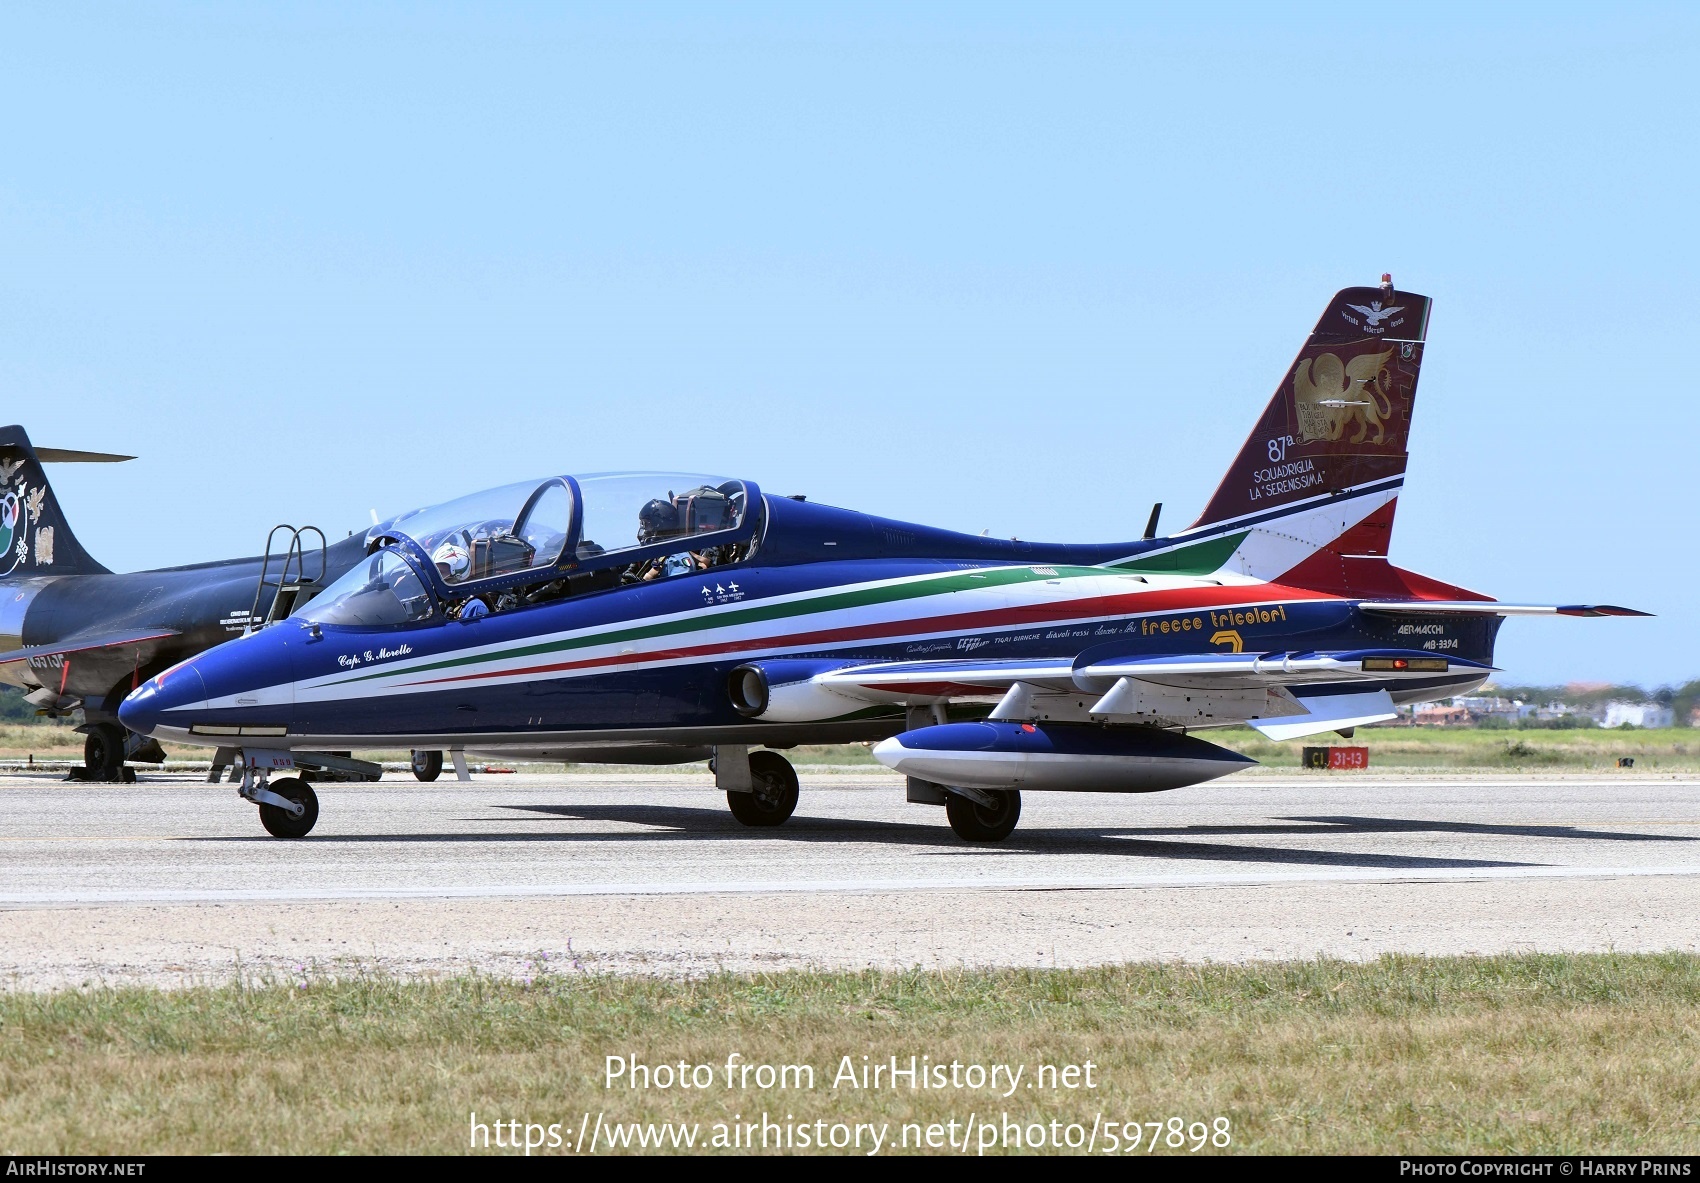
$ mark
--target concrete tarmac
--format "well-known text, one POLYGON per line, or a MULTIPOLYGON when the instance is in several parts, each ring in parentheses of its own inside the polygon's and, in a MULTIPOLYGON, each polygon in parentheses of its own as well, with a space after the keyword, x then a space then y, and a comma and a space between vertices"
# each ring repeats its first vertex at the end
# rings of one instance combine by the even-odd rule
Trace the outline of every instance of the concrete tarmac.
POLYGON ((1020 828, 1003 844, 970 847, 949 832, 941 808, 905 804, 901 780, 886 772, 805 769, 798 815, 773 831, 742 828, 703 772, 604 770, 419 782, 391 773, 378 785, 322 785, 320 824, 309 839, 270 839, 231 786, 156 774, 133 786, 70 785, 48 776, 0 776, 0 982, 27 989, 100 982, 180 983, 366 967, 407 975, 479 970, 529 976, 541 968, 673 974, 794 967, 1076 966, 1148 959, 1223 960, 1529 950, 1700 950, 1700 780, 1627 773, 1587 776, 1246 775, 1153 796, 1026 794, 1020 828))

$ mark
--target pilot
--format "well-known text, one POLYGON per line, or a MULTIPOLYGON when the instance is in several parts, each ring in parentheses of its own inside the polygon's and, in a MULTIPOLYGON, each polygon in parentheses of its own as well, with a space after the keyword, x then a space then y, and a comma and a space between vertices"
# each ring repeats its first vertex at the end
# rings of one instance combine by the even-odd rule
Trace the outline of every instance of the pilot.
POLYGON ((667 556, 662 562, 661 575, 668 576, 706 570, 708 566, 705 555, 700 552, 685 552, 667 556))
POLYGON ((639 512, 638 542, 648 545, 677 535, 682 532, 678 510, 671 500, 656 498, 647 502, 639 512))
POLYGON ((470 571, 471 560, 468 549, 462 545, 457 536, 441 544, 432 555, 432 560, 437 569, 439 575, 445 582, 454 583, 464 580, 470 571))
POLYGON ((457 618, 463 621, 470 621, 490 614, 490 608, 488 604, 483 598, 475 596, 465 601, 458 609, 457 618))

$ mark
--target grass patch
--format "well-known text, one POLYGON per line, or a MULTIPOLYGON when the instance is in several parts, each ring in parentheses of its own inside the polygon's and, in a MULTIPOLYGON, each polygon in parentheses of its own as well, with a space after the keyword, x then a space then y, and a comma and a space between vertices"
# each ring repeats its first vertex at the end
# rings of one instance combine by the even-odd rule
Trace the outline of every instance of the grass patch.
POLYGON ((1270 741, 1248 727, 1198 733, 1202 738, 1229 747, 1277 769, 1298 768, 1302 745, 1351 744, 1369 747, 1371 769, 1458 769, 1511 772, 1525 770, 1615 771, 1618 758, 1632 757, 1636 771, 1700 773, 1700 732, 1693 729, 1480 730, 1463 728, 1361 727, 1350 741, 1331 734, 1284 742, 1270 741))
POLYGON ((791 973, 678 981, 541 972, 529 983, 474 977, 412 982, 363 975, 164 992, 147 988, 0 995, 0 1150, 19 1153, 262 1152, 465 1152, 471 1110, 483 1119, 576 1125, 585 1111, 616 1121, 724 1121, 734 1113, 869 1123, 935 1122, 974 1113, 1039 1121, 1231 1120, 1235 1150, 1273 1152, 1409 1152, 1692 1153, 1700 1149, 1693 1064, 1700 1060, 1700 959, 1690 956, 1602 954, 1177 967, 1141 965, 1074 971, 791 973), (984 1091, 862 1091, 830 1086, 842 1055, 1026 1065, 1094 1062, 1097 1089, 1021 1091, 1007 1102, 984 1091), (752 1063, 807 1063, 816 1071, 814 1091, 603 1089, 604 1055, 721 1066, 733 1050, 752 1063))

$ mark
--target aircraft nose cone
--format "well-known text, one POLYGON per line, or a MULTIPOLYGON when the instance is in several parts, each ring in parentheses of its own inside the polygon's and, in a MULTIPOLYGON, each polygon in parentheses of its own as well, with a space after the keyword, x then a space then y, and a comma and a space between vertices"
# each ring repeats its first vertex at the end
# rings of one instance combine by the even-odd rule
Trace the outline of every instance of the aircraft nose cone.
POLYGON ((165 721, 167 712, 207 701, 207 693, 199 672, 191 666, 179 666, 147 681, 125 698, 118 711, 120 721, 127 729, 142 735, 152 735, 165 721))

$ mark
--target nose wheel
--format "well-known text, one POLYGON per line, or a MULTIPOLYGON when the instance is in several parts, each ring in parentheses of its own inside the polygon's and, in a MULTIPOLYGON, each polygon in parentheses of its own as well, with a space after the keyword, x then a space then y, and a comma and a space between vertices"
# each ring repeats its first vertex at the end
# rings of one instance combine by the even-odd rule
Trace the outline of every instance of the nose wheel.
POLYGON ((728 791, 726 795, 731 812, 736 819, 747 826, 767 827, 780 825, 791 816, 798 802, 799 784, 794 768, 787 759, 775 752, 762 749, 748 756, 753 791, 728 791))
POLYGON ((293 809, 262 800, 259 805, 259 815, 263 826, 272 836, 291 839, 304 837, 314 828, 319 810, 316 795, 311 786, 296 776, 270 782, 266 787, 269 791, 268 795, 283 799, 291 806, 300 810, 298 814, 293 809))

